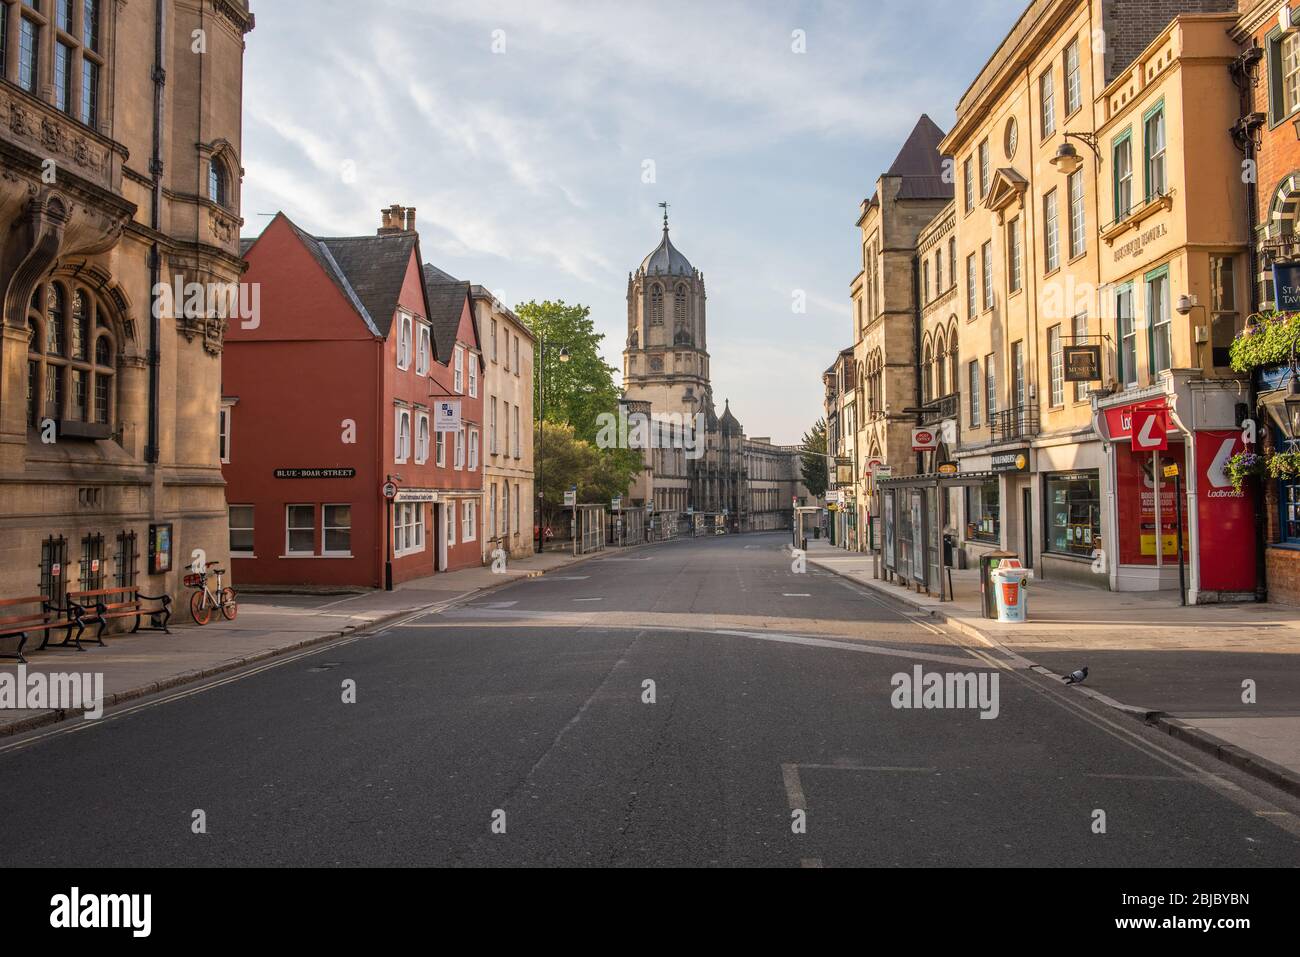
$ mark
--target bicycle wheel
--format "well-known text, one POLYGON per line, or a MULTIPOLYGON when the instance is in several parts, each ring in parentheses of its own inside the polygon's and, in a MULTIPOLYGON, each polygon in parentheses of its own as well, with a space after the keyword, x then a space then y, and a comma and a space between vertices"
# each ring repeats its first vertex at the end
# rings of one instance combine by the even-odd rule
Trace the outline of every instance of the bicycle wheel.
POLYGON ((191 614, 196 624, 205 625, 211 620, 212 609, 206 600, 206 591, 200 590, 192 593, 190 605, 191 614))
POLYGON ((229 587, 224 587, 221 593, 221 610, 222 614, 226 620, 234 620, 238 613, 237 597, 233 588, 229 587))

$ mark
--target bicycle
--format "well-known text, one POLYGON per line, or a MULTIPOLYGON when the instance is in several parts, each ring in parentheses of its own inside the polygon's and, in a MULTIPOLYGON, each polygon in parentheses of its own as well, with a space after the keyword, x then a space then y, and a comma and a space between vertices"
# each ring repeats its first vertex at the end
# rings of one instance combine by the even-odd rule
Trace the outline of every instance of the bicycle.
POLYGON ((213 608, 219 609, 225 620, 234 620, 238 614, 237 595, 234 589, 223 585, 224 568, 212 567, 201 573, 186 575, 183 580, 185 585, 198 589, 191 595, 190 606, 191 614, 195 623, 201 626, 210 622, 213 608), (215 592, 207 587, 208 575, 215 575, 217 580, 215 592))

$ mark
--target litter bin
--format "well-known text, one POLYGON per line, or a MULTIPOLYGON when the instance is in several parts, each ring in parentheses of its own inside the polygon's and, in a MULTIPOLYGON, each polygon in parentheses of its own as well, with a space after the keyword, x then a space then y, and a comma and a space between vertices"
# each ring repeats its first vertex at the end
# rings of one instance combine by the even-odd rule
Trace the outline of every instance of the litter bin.
POLYGON ((814 526, 813 533, 814 531, 814 539, 821 539, 821 530, 820 526, 814 526))
POLYGON ((992 569, 996 567, 1004 558, 1013 559, 1018 559, 1018 554, 1007 551, 995 550, 979 555, 979 575, 983 617, 992 619, 997 618, 997 608, 991 576, 992 569))
POLYGON ((1027 622, 1027 605, 1028 587, 1032 578, 1032 572, 1021 567, 1019 559, 1009 559, 990 573, 996 596, 998 622, 1027 622))

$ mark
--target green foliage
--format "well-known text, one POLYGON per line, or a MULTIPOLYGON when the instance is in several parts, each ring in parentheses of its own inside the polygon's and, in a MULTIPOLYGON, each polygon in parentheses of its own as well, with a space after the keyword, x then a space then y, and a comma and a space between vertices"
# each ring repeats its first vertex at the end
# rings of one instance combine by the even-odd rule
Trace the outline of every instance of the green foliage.
POLYGON ((1278 451, 1267 457, 1267 472, 1273 479, 1293 479, 1300 478, 1300 451, 1278 451))
POLYGON ((608 365, 600 355, 600 346, 605 336, 595 331, 589 307, 549 301, 531 301, 518 305, 514 311, 537 338, 536 357, 538 372, 534 377, 534 418, 544 417, 548 422, 571 425, 577 437, 593 443, 597 433, 597 417, 602 413, 616 413, 620 392, 614 381, 615 367, 608 365), (561 361, 562 347, 568 354, 568 361, 561 361), (546 344, 543 356, 542 341, 546 344))
POLYGON ((619 449, 601 450, 577 436, 572 425, 546 421, 541 423, 534 439, 541 467, 538 487, 542 495, 545 518, 552 525, 563 509, 564 492, 573 485, 577 485, 577 501, 581 504, 609 503, 614 496, 626 494, 633 477, 644 465, 640 453, 634 450, 619 449))
POLYGON ((1269 465, 1269 458, 1252 452, 1241 452, 1231 456, 1225 466, 1225 472, 1232 481, 1235 491, 1240 492, 1247 478, 1267 474, 1269 465))
POLYGON ((1259 313, 1250 317, 1244 330, 1233 342, 1230 348, 1231 367, 1238 372, 1247 372, 1257 367, 1281 364, 1289 361, 1292 345, 1300 334, 1300 313, 1271 313, 1259 313))
POLYGON ((810 430, 803 435, 801 469, 804 482, 814 497, 822 497, 828 488, 827 447, 827 438, 826 423, 824 418, 818 420, 810 430))

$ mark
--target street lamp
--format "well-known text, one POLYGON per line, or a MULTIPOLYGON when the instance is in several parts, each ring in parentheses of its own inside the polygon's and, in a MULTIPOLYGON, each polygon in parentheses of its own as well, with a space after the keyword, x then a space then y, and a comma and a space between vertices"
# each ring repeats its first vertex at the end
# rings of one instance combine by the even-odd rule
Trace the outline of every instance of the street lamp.
POLYGON ((544 494, 542 490, 543 484, 543 458, 545 398, 545 373, 546 353, 548 347, 559 347, 558 362, 569 363, 570 356, 567 346, 561 343, 551 342, 539 337, 538 344, 539 358, 536 364, 538 380, 538 394, 539 400, 536 460, 537 491, 535 509, 537 536, 536 552, 541 553, 544 542, 544 515, 542 508, 544 494))
POLYGON ((1068 141, 1072 138, 1079 139, 1093 151, 1099 169, 1101 161, 1095 134, 1064 132, 1064 140, 1051 161, 1052 165, 1060 172, 1065 175, 1071 175, 1079 170, 1083 164, 1083 160, 1077 149, 1068 141))

